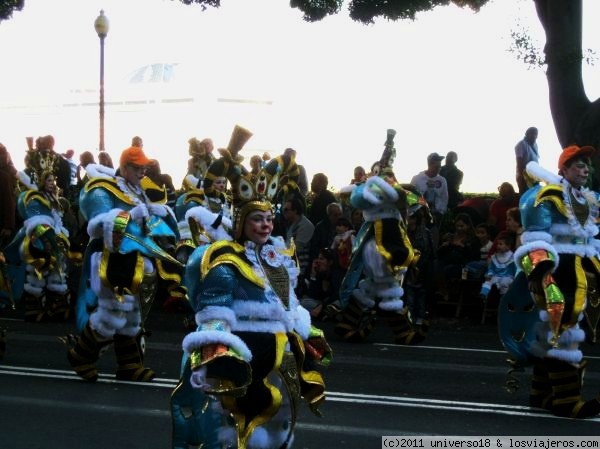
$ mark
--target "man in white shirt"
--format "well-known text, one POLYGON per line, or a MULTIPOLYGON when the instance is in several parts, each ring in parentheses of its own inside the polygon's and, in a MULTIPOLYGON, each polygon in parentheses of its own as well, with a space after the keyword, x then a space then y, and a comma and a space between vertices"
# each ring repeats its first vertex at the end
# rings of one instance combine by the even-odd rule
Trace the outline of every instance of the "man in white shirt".
POLYGON ((309 252, 310 244, 315 228, 311 221, 304 215, 304 207, 302 201, 297 198, 292 198, 285 202, 283 212, 286 225, 286 230, 285 239, 288 246, 293 238, 296 249, 296 254, 298 259, 301 276, 305 274, 309 263, 309 252))
POLYGON ((528 188, 524 174, 526 166, 530 161, 538 162, 539 158, 538 147, 536 141, 538 134, 538 129, 534 127, 531 127, 526 130, 524 138, 520 141, 519 141, 515 147, 516 165, 516 180, 520 194, 523 194, 528 188))
POLYGON ((435 152, 428 155, 427 159, 428 169, 419 173, 413 177, 410 183, 418 189, 427 202, 433 217, 433 223, 431 226, 431 230, 433 242, 436 249, 439 239, 439 228, 443 217, 447 210, 448 204, 448 191, 446 179, 439 174, 441 169, 441 161, 445 158, 435 152))

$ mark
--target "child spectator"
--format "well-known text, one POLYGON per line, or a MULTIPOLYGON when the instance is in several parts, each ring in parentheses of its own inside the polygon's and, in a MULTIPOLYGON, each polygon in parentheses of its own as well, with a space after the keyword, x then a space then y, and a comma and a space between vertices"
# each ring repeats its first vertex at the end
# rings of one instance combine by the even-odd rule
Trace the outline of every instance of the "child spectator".
POLYGON ((503 232, 498 235, 496 239, 496 250, 489 260, 487 271, 485 274, 485 281, 482 285, 480 296, 483 298, 487 298, 493 286, 495 285, 501 295, 505 294, 508 288, 513 281, 516 273, 516 265, 514 261, 513 252, 511 249, 514 245, 514 238, 509 232, 503 232))
POLYGON ((404 286, 406 303, 412 316, 413 321, 416 326, 422 326, 427 325, 427 306, 426 302, 427 290, 427 286, 430 285, 431 275, 429 270, 435 257, 435 251, 430 230, 427 227, 426 209, 420 207, 410 210, 407 220, 407 234, 413 248, 421 253, 416 267, 409 268, 404 286))
POLYGON ((479 250, 480 254, 479 260, 468 262, 465 267, 467 271, 468 279, 482 279, 487 269, 488 261, 493 243, 491 239, 491 231, 490 226, 484 223, 481 223, 475 227, 475 234, 481 245, 479 250))
POLYGON ((340 217, 336 223, 336 234, 332 243, 331 248, 335 253, 337 255, 339 268, 345 272, 348 268, 350 263, 352 248, 355 238, 355 232, 350 221, 344 217, 340 217))

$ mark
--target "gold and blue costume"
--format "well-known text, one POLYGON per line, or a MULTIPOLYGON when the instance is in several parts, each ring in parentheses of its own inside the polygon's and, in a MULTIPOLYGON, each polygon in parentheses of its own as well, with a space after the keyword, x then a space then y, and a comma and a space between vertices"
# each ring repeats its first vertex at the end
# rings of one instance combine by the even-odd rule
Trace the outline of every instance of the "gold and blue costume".
POLYGON ((77 325, 82 334, 68 353, 69 362, 78 375, 89 381, 95 381, 98 376, 95 364, 102 348, 113 342, 118 362, 117 375, 119 379, 146 381, 155 376, 151 369, 143 367, 143 322, 150 309, 159 282, 164 282, 169 295, 185 297, 185 289, 181 287, 182 265, 172 256, 179 236, 175 217, 171 209, 165 204, 167 196, 156 193, 164 192, 154 185, 148 178, 143 178, 141 186, 132 186, 119 176, 106 176, 89 179, 80 196, 80 211, 88 222, 87 230, 91 240, 86 250, 77 306, 77 325), (136 208, 146 208, 149 215, 143 221, 132 218, 136 208), (161 202, 150 201, 149 197, 161 198, 161 202))
POLYGON ((323 378, 315 367, 329 363, 331 352, 322 332, 312 326, 309 312, 301 306, 294 292, 299 272, 293 248, 289 250, 281 237, 269 237, 265 244, 258 245, 242 235, 246 216, 254 211, 272 212, 271 200, 278 192, 278 177, 276 169, 252 179, 240 170, 237 152, 251 134, 242 128, 236 127, 228 148, 220 151, 225 156, 208 169, 207 175, 221 176, 226 169, 233 188, 235 212, 234 239, 222 240, 196 248, 188 260, 184 279, 198 328, 184 337, 181 379, 172 396, 173 447, 179 449, 194 445, 210 448, 230 447, 240 449, 251 448, 289 448, 292 444, 300 399, 304 399, 313 412, 319 414, 318 408, 325 398, 323 378))
POLYGON ((586 188, 575 189, 566 179, 547 173, 535 163, 529 163, 526 169, 533 178, 544 180, 545 184, 537 184, 525 192, 520 201, 520 208, 523 226, 522 243, 515 251, 515 261, 520 271, 515 280, 501 301, 499 311, 499 332, 502 343, 518 365, 533 364, 533 377, 529 405, 550 410, 556 415, 580 418, 595 415, 600 412, 600 398, 587 401, 581 400, 580 391, 585 362, 579 345, 586 340, 586 334, 580 323, 587 329, 590 339, 595 340, 600 298, 597 287, 600 274, 598 227, 598 194, 586 188), (541 284, 541 290, 530 293, 528 283, 535 281, 541 284))

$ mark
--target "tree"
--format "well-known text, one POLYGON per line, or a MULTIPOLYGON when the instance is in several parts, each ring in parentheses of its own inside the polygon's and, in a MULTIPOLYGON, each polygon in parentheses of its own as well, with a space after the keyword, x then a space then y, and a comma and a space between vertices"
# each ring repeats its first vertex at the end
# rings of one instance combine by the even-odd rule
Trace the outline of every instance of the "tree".
MULTIPOLYGON (((558 139, 563 148, 574 143, 581 145, 591 145, 600 149, 600 100, 590 101, 585 92, 582 75, 582 62, 584 58, 582 48, 582 17, 583 11, 582 0, 532 0, 535 4, 538 17, 545 31, 546 39, 544 50, 549 93, 549 104, 558 139)), ((490 0, 349 0, 348 7, 352 19, 365 24, 372 24, 376 18, 381 17, 391 20, 415 19, 417 13, 452 4, 477 11, 490 0)), ((299 9, 307 21, 318 21, 329 15, 340 13, 344 0, 290 0, 290 6, 299 9)), ((22 10, 24 0, 0 0, 0 21, 11 17, 13 11, 22 10)), ((178 0, 186 5, 197 4, 203 8, 220 6, 220 0, 178 0)), ((600 175, 600 154, 594 162, 595 172, 600 175)), ((600 180, 594 182, 593 187, 600 188, 600 180)))
POLYGON ((24 5, 24 0, 0 0, 0 21, 8 19, 12 17, 13 12, 17 11, 21 11, 24 5))

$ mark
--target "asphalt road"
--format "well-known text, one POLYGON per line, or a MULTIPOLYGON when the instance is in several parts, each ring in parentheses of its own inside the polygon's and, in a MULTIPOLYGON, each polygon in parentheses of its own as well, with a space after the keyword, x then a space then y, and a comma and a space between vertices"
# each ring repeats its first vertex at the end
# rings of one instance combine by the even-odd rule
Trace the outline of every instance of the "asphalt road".
MULTIPOLYGON (((428 338, 422 345, 406 347, 391 344, 391 331, 381 322, 368 343, 350 344, 340 341, 332 332, 332 323, 320 323, 328 335, 335 359, 325 373, 328 392, 322 418, 315 417, 304 407, 301 412, 294 447, 312 449, 344 447, 350 449, 380 448, 382 435, 416 436, 437 435, 483 436, 488 435, 598 435, 600 419, 578 420, 563 419, 526 407, 530 370, 517 374, 522 387, 511 395, 503 389, 507 371, 506 356, 497 338, 493 319, 483 326, 475 316, 460 319, 436 318, 428 338)), ((146 364, 156 370, 157 378, 152 383, 142 384, 114 381, 115 360, 112 349, 102 355, 99 365, 102 378, 95 384, 86 383, 73 374, 66 359, 66 348, 57 338, 74 330, 74 323, 31 324, 23 322, 18 316, 0 315, 0 327, 8 329, 7 353, 0 366, 0 449, 107 449, 162 449, 171 447, 170 394, 178 379, 181 341, 185 333, 181 315, 163 313, 158 309, 149 317, 148 328, 153 332, 147 344, 146 364)), ((590 362, 583 393, 588 399, 600 392, 600 350, 596 347, 585 347, 590 362)))

